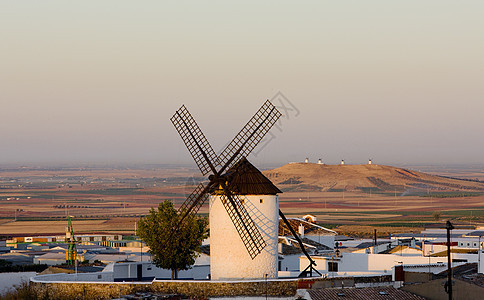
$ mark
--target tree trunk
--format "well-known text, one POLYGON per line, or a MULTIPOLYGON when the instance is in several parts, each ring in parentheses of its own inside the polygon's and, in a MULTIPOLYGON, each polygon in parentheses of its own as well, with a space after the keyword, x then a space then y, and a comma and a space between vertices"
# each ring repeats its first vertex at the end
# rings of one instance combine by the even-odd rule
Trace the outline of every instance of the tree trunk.
POLYGON ((177 279, 178 279, 178 269, 172 269, 171 272, 172 270, 171 278, 172 280, 177 279))

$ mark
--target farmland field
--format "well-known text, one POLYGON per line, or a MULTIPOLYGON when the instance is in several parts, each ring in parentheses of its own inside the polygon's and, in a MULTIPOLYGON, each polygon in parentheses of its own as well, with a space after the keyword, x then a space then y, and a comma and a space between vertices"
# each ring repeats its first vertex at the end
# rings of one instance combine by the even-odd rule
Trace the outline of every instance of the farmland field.
MULTIPOLYGON (((122 168, 103 167, 89 168, 6 168, 0 169, 0 236, 64 234, 67 215, 73 216, 76 233, 98 233, 105 232, 132 235, 135 229, 135 222, 161 201, 169 199, 178 207, 201 179, 197 170, 178 167, 154 166, 156 167, 122 168)), ((484 193, 479 191, 448 191, 425 189, 406 194, 399 191, 378 191, 371 188, 336 188, 327 190, 299 189, 292 187, 280 195, 280 208, 288 216, 300 217, 306 214, 314 214, 320 223, 344 233, 355 231, 364 232, 376 228, 381 232, 405 230, 410 231, 417 230, 427 226, 440 226, 446 220, 451 218, 456 225, 467 226, 484 226, 484 193)), ((446 177, 481 178, 482 173, 473 169, 467 174, 465 170, 444 171, 446 177)), ((203 215, 209 212, 206 204, 200 211, 203 215)), ((471 184, 479 184, 478 180, 471 184)))

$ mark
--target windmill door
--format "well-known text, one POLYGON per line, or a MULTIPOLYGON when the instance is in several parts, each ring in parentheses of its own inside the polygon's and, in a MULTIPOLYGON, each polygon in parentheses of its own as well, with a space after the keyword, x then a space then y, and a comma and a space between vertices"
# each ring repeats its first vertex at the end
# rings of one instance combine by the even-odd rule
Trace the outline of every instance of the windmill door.
POLYGON ((138 264, 137 267, 137 279, 138 281, 142 281, 143 276, 142 275, 142 264, 138 264))

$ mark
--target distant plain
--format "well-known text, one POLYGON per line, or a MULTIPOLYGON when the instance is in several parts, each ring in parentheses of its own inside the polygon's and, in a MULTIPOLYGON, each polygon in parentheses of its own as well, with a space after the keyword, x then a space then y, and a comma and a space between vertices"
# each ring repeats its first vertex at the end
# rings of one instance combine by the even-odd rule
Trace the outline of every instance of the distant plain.
MULTIPOLYGON (((16 167, 0 169, 0 236, 45 235, 60 235, 65 233, 66 215, 73 216, 75 233, 119 233, 134 236, 136 221, 163 200, 171 200, 178 207, 202 179, 196 169, 170 166, 138 167, 68 167, 46 168, 16 167)), ((284 192, 280 196, 280 208, 288 216, 301 217, 306 214, 314 214, 321 224, 345 234, 368 235, 375 227, 381 235, 406 231, 417 231, 427 226, 442 226, 445 220, 450 219, 458 226, 484 226, 484 175, 484 170, 469 168, 428 168, 431 174, 445 176, 441 182, 427 174, 411 171, 432 184, 425 186, 414 184, 409 192, 405 193, 406 184, 385 177, 375 179, 381 173, 372 173, 369 181, 353 175, 361 170, 373 170, 379 168, 362 165, 344 166, 346 171, 332 178, 332 188, 325 188, 314 180, 314 174, 295 183, 284 179, 285 184, 281 184, 284 170, 297 173, 290 164, 280 168, 263 172, 284 192), (443 189, 439 184, 454 184, 448 177, 467 179, 461 182, 466 187, 464 191, 443 189), (274 172, 280 172, 278 181, 274 176, 274 172), (311 180, 312 184, 306 184, 305 180, 311 180)), ((208 204, 201 208, 200 214, 208 214, 208 204)), ((327 170, 334 168, 341 166, 328 166, 327 170)))

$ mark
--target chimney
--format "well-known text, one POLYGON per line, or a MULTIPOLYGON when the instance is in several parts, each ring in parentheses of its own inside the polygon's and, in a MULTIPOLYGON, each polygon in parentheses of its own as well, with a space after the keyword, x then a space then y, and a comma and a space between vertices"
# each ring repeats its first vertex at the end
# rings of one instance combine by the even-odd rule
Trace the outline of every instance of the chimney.
POLYGON ((301 223, 298 228, 298 231, 299 235, 301 238, 304 237, 305 230, 303 225, 301 223))

